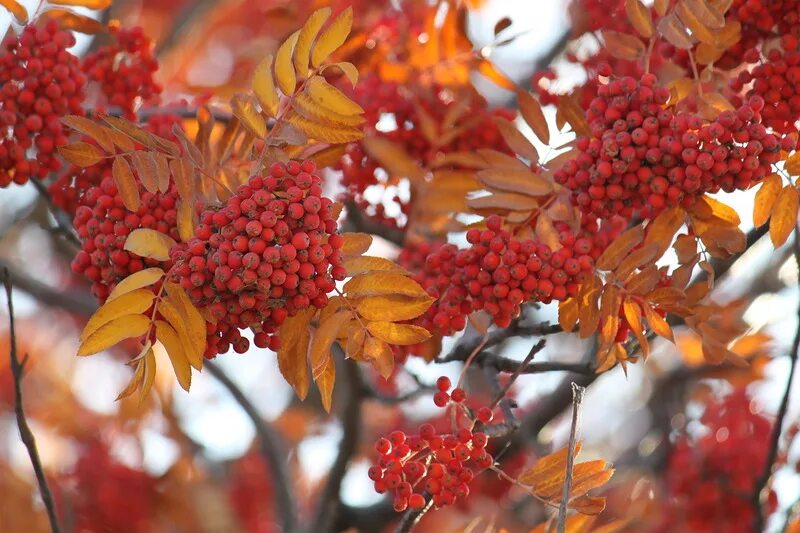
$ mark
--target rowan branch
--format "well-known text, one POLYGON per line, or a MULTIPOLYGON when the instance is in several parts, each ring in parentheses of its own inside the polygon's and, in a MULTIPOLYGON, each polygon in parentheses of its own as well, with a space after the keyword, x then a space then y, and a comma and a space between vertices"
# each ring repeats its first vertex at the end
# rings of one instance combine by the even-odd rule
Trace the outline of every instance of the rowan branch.
POLYGON ((567 511, 572 482, 575 450, 577 439, 577 433, 579 418, 579 411, 586 389, 573 382, 571 385, 573 398, 572 401, 573 409, 571 427, 568 448, 565 475, 561 503, 560 501, 557 523, 557 533, 565 533, 567 511))
POLYGON ((45 475, 33 433, 28 424, 24 411, 22 396, 22 383, 24 367, 27 357, 26 355, 20 362, 17 352, 16 336, 12 292, 12 280, 8 269, 3 268, 3 280, 5 289, 9 319, 10 353, 10 364, 14 385, 14 402, 16 419, 21 439, 27 450, 37 481, 42 500, 47 512, 52 532, 57 533, 61 531, 55 509, 54 501, 45 475))
POLYGON ((259 442, 260 453, 267 467, 267 476, 271 481, 271 487, 275 492, 277 512, 280 517, 283 527, 283 531, 290 532, 296 528, 297 516, 291 476, 287 473, 286 460, 288 454, 285 450, 280 438, 271 426, 264 421, 257 409, 238 386, 227 376, 224 371, 211 361, 205 361, 204 368, 224 386, 250 419, 254 426, 259 442))
MULTIPOLYGON (((790 369, 785 388, 772 430, 768 455, 761 474, 755 484, 752 496, 752 502, 755 510, 753 527, 755 531, 763 531, 765 520, 761 503, 761 495, 771 476, 775 461, 777 457, 784 420, 788 410, 789 401, 798 359, 798 350, 800 350, 800 303, 799 301, 797 313, 798 324, 789 355, 790 359, 790 369)), ((795 225, 793 248, 799 276, 800 278, 800 229, 795 225)))
POLYGON ((352 202, 346 202, 345 206, 347 210, 347 217, 342 231, 351 232, 361 232, 376 235, 399 246, 402 246, 405 238, 405 232, 401 229, 396 228, 376 221, 366 216, 361 209, 352 202))

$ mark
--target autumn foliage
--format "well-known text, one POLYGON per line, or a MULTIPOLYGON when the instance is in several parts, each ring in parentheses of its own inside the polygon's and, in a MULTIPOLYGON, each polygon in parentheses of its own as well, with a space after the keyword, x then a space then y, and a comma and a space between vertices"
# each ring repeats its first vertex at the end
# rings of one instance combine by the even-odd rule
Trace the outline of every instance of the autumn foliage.
MULTIPOLYGON (((489 43, 469 38, 484 2, 456 0, 385 2, 224 2, 203 9, 189 32, 169 13, 178 4, 191 13, 195 3, 144 1, 136 13, 123 1, 51 0, 30 11, 15 0, 0 0, 15 20, 0 49, 0 198, 26 186, 39 192, 53 242, 67 250, 69 287, 61 291, 15 271, 7 284, 51 306, 64 306, 76 314, 78 367, 102 352, 130 367, 115 417, 94 415, 61 387, 66 401, 40 397, 59 377, 26 364, 35 319, 2 338, 12 355, 11 367, 0 366, 0 403, 19 407, 17 358, 34 385, 26 395, 37 421, 59 428, 58 416, 47 417, 47 406, 62 403, 79 414, 60 431, 74 441, 74 462, 45 471, 56 503, 44 501, 51 518, 80 531, 160 531, 173 523, 179 530, 272 531, 492 531, 571 532, 762 531, 771 523, 800 528, 790 502, 780 501, 780 472, 792 470, 796 423, 786 420, 800 334, 793 343, 787 385, 774 415, 761 412, 750 384, 763 378, 780 342, 752 314, 769 288, 750 286, 734 298, 716 283, 765 243, 783 262, 797 250, 800 171, 800 4, 793 0, 570 0, 568 29, 543 59, 517 47, 528 67, 525 76, 508 76, 495 58, 527 36, 516 19, 499 19, 489 43), (175 410, 173 382, 186 391, 210 374, 229 390, 257 430, 254 448, 230 464, 215 463, 183 429, 175 410), (620 376, 647 391, 648 429, 628 438, 628 449, 582 436, 584 395, 620 376), (267 358, 298 399, 269 423, 218 364, 236 365, 238 358, 267 358), (174 465, 161 476, 121 459, 114 432, 136 437, 156 414, 179 449, 174 465), (332 418, 340 422, 343 434, 330 469, 310 476, 293 452, 332 418), (198 35, 226 49, 229 77, 193 58, 204 45, 198 35), (344 492, 355 475, 375 503, 358 507, 344 492), (78 52, 75 34, 92 36, 89 51, 78 52), (565 373, 559 385, 546 384, 545 373, 565 373)), ((33 489, 0 460, 0 487, 28 503, 1 524, 15 531, 44 529, 43 515, 30 505, 33 489)), ((262 382, 255 393, 268 396, 282 384, 262 382)))

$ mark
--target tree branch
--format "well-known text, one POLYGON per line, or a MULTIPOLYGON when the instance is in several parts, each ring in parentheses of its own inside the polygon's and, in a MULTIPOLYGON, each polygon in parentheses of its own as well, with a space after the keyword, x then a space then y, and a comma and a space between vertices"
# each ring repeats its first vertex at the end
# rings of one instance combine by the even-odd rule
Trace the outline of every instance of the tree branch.
POLYGON ((579 417, 579 411, 586 389, 573 382, 571 385, 573 398, 572 399, 573 410, 571 427, 568 448, 564 482, 561 503, 560 501, 557 523, 557 533, 564 533, 566 525, 566 517, 572 482, 575 449, 577 440, 577 432, 579 417))
MULTIPOLYGON (((330 533, 335 530, 338 514, 341 509, 340 494, 342 481, 345 475, 351 458, 357 451, 361 434, 361 426, 363 401, 367 394, 360 368, 356 362, 344 360, 343 365, 346 378, 339 386, 345 390, 347 395, 342 415, 343 436, 339 446, 339 453, 328 475, 326 484, 319 497, 316 513, 308 529, 308 533, 330 533)), ((339 345, 335 343, 333 348, 338 355, 342 355, 339 345)))
POLYGON ((0 259, 0 268, 8 271, 13 278, 16 288, 34 297, 42 303, 84 315, 91 315, 98 307, 94 298, 86 292, 68 291, 63 291, 27 276, 24 272, 9 265, 4 260, 0 259))
POLYGON ((347 217, 342 231, 351 231, 368 233, 382 238, 399 246, 402 246, 405 238, 405 231, 376 221, 368 217, 352 202, 346 202, 345 206, 347 210, 347 217))
POLYGON ((396 529, 396 533, 409 533, 419 522, 422 518, 433 506, 433 501, 431 498, 421 510, 410 510, 406 512, 396 529))
MULTIPOLYGON (((797 312, 798 323, 790 353, 790 369, 786 385, 772 430, 768 455, 762 472, 757 480, 753 491, 752 500, 755 509, 753 526, 755 531, 763 531, 765 520, 761 503, 761 494, 766 486, 772 474, 773 467, 777 456, 784 419, 787 414, 790 396, 798 359, 798 350, 800 350, 800 303, 797 312)), ((799 279, 800 277, 800 230, 796 225, 793 245, 795 258, 797 265, 799 279)))
POLYGON ((277 512, 280 517, 283 527, 283 531, 290 532, 296 528, 296 517, 295 500, 292 487, 291 478, 288 474, 285 463, 287 454, 279 437, 269 424, 265 422, 256 408, 243 392, 217 365, 210 361, 205 361, 204 366, 207 371, 224 386, 250 419, 254 426, 259 439, 260 453, 268 468, 267 477, 272 481, 271 486, 275 492, 277 512))
POLYGON ((27 450, 37 481, 42 500, 47 512, 52 532, 57 533, 61 532, 56 513, 53 498, 44 473, 34 436, 27 422, 22 401, 22 382, 24 366, 27 356, 21 362, 18 358, 12 294, 12 285, 11 276, 8 269, 3 268, 3 275, 9 318, 10 354, 10 366, 14 383, 14 399, 16 419, 21 439, 27 450))

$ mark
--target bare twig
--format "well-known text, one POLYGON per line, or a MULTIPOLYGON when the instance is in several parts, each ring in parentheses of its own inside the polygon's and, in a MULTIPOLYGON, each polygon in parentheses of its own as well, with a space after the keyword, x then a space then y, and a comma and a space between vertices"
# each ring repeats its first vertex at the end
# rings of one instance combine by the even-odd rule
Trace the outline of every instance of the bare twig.
MULTIPOLYGON (((787 413, 791 391, 798 359, 798 350, 800 350, 800 305, 798 305, 797 317, 798 324, 789 355, 790 359, 790 369, 786 385, 772 430, 768 455, 761 474, 755 484, 752 496, 752 502, 755 510, 753 527, 755 531, 763 531, 765 520, 761 503, 761 494, 766 486, 772 474, 773 467, 777 456, 784 419, 787 413)), ((793 247, 799 275, 800 275, 800 230, 796 226, 793 247)))
POLYGON ((267 477, 272 480, 271 487, 275 492, 277 512, 283 525, 283 531, 290 532, 296 528, 296 516, 295 501, 291 482, 291 478, 288 474, 285 462, 288 455, 279 437, 269 424, 264 421, 257 409, 238 386, 214 363, 207 361, 203 364, 207 371, 224 386, 250 419, 254 426, 259 439, 261 456, 268 468, 267 477))
POLYGON ((27 450, 37 481, 40 493, 49 518, 51 529, 54 533, 61 532, 56 513, 53 498, 46 479, 34 436, 27 422, 22 401, 22 382, 24 366, 27 356, 22 362, 18 359, 12 295, 12 281, 8 270, 4 268, 3 275, 9 318, 10 354, 10 365, 14 383, 14 398, 16 419, 21 439, 27 450))
POLYGON ((424 515, 432 508, 433 502, 431 498, 422 509, 416 510, 410 510, 406 512, 396 529, 396 533, 409 533, 417 525, 424 515))
POLYGON ((540 339, 529 351, 529 352, 521 363, 516 368, 506 384, 499 392, 497 392, 494 400, 489 407, 492 408, 496 406, 506 395, 520 374, 523 368, 529 365, 534 356, 542 350, 544 349, 546 343, 546 339, 540 339))
POLYGON ((55 221, 57 227, 51 228, 53 232, 64 236, 69 243, 79 248, 81 247, 81 242, 72 225, 69 215, 54 205, 50 193, 44 183, 37 179, 29 180, 38 191, 40 196, 46 204, 50 213, 55 221))
MULTIPOLYGON (((342 413, 342 424, 343 436, 339 446, 339 451, 336 459, 327 477, 326 483, 319 497, 316 513, 307 531, 311 533, 332 533, 335 528, 341 506, 340 498, 341 484, 352 456, 356 453, 361 435, 361 427, 363 400, 366 395, 366 390, 358 363, 354 361, 344 361, 343 368, 347 379, 338 386, 345 390, 347 395, 342 413)), ((341 348, 335 343, 333 349, 337 352, 341 352, 341 348)), ((343 360, 343 356, 336 359, 343 360)))
POLYGON ((577 434, 579 418, 579 411, 586 389, 573 382, 571 385, 573 397, 572 403, 573 407, 572 420, 568 448, 564 483, 561 502, 560 501, 557 523, 557 533, 565 533, 567 511, 572 482, 575 449, 577 440, 577 434))

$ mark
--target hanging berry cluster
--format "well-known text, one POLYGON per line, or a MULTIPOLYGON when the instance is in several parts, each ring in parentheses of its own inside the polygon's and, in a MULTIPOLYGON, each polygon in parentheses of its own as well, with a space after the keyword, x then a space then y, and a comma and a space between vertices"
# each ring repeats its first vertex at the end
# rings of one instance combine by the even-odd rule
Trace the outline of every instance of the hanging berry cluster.
POLYGON ((242 185, 223 207, 208 207, 202 213, 193 238, 183 245, 172 247, 171 257, 175 264, 172 277, 185 288, 196 306, 207 309, 212 321, 208 325, 206 358, 225 352, 232 346, 237 353, 245 353, 249 347, 249 340, 241 336, 240 328, 257 328, 254 342, 258 347, 277 349, 279 342, 275 332, 285 319, 310 306, 321 309, 328 301, 327 293, 334 289, 334 282, 345 278, 340 249, 344 240, 338 235, 332 200, 322 196, 321 179, 312 160, 273 164, 268 175, 252 177, 247 184, 242 185))
MULTIPOLYGON (((488 439, 486 433, 474 430, 477 423, 488 424, 492 418, 492 411, 487 407, 480 407, 473 418, 466 416, 457 416, 464 424, 451 432, 439 433, 432 424, 426 423, 419 426, 417 434, 409 435, 402 431, 394 431, 386 438, 382 437, 376 441, 375 448, 380 455, 376 464, 370 468, 368 473, 377 493, 393 492, 394 497, 394 509, 400 513, 408 508, 418 510, 426 506, 426 493, 436 508, 452 505, 466 498, 469 494, 469 484, 477 473, 493 466, 493 458, 486 450, 488 439)), ((445 407, 450 403, 463 414, 471 412, 465 407, 466 395, 461 388, 452 389, 449 378, 442 376, 437 381, 437 392, 433 398, 437 406, 445 407)))
POLYGON ((590 135, 578 138, 579 156, 568 162, 554 174, 555 181, 571 189, 573 202, 586 213, 603 218, 615 215, 652 217, 667 206, 691 206, 702 193, 747 189, 770 173, 772 164, 780 161, 780 149, 793 149, 795 141, 768 133, 761 120, 764 99, 754 97, 736 111, 724 111, 714 121, 707 121, 696 114, 664 107, 669 98, 669 90, 658 86, 655 75, 645 75, 638 81, 628 76, 600 86, 588 110, 590 135))
POLYGON ((0 141, 0 187, 5 187, 12 183, 24 184, 31 178, 40 179, 61 168, 61 163, 55 155, 56 148, 68 142, 60 118, 68 114, 83 115, 85 77, 80 70, 78 58, 66 50, 76 43, 72 33, 60 30, 55 20, 41 26, 27 26, 19 36, 9 35, 4 42, 0 58, 0 122, 5 132, 0 141), (35 150, 35 157, 28 156, 30 150, 35 150))

